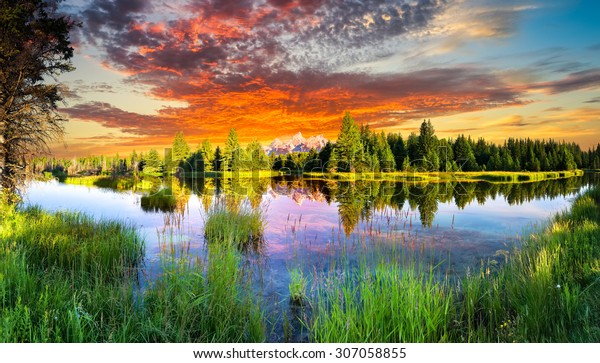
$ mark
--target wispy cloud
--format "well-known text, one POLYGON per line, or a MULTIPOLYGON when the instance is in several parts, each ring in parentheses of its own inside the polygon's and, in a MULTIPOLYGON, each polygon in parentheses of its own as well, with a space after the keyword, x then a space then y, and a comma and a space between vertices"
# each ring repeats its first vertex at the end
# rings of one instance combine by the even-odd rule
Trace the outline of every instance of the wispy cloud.
POLYGON ((585 103, 600 103, 600 97, 596 97, 592 98, 584 102, 585 103))
POLYGON ((592 89, 600 87, 600 68, 595 68, 569 74, 565 77, 559 80, 537 83, 528 87, 531 89, 538 89, 550 94, 555 94, 586 89, 592 89))

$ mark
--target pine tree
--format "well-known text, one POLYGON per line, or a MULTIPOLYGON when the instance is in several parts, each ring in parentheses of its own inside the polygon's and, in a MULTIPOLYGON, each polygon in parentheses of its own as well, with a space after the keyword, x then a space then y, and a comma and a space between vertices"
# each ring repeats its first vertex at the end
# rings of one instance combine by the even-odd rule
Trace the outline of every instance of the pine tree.
POLYGON ((379 169, 384 172, 393 172, 396 168, 395 159, 392 151, 387 141, 385 133, 381 132, 377 137, 377 154, 379 165, 379 169))
POLYGON ((338 170, 343 171, 352 172, 361 170, 363 158, 363 146, 361 142, 360 132, 349 112, 346 112, 341 127, 333 153, 334 153, 338 170))
POLYGON ((474 154, 468 141, 463 135, 459 135, 459 136, 455 142, 453 148, 454 158, 461 171, 477 171, 478 169, 474 154))
POLYGON ((131 155, 130 156, 130 170, 134 173, 132 174, 137 175, 138 171, 139 162, 140 158, 134 149, 131 155))
POLYGON ((246 154, 249 158, 249 169, 256 170, 269 170, 269 162, 268 157, 265 152, 261 144, 255 139, 247 145, 246 150, 246 154))
POLYGON ((486 170, 490 171, 494 170, 492 171, 502 170, 502 161, 498 150, 497 148, 493 154, 492 152, 492 154, 488 161, 486 170))
POLYGON ((423 170, 430 171, 435 171, 439 170, 439 160, 437 148, 437 139, 434 134, 435 132, 430 120, 424 120, 420 128, 420 133, 418 141, 418 164, 423 170))
POLYGON ((231 128, 227 139, 225 145, 222 158, 223 160, 223 166, 225 171, 236 171, 240 170, 241 166, 241 148, 236 130, 233 128, 231 128))
POLYGON ((144 174, 153 175, 158 175, 162 174, 163 170, 163 164, 160 159, 160 156, 156 149, 151 149, 148 153, 144 161, 144 168, 143 170, 144 174))
POLYGON ((328 141, 318 154, 318 158, 320 161, 320 166, 324 168, 326 168, 329 163, 334 147, 332 143, 328 141))
POLYGON ((177 132, 173 141, 172 146, 172 161, 175 166, 179 166, 180 163, 185 160, 190 156, 191 152, 190 148, 186 141, 185 141, 183 132, 177 132))
POLYGON ((441 139, 438 143, 438 149, 437 147, 440 170, 449 172, 453 171, 453 166, 454 155, 452 145, 445 139, 441 139))
POLYGON ((400 134, 396 134, 390 133, 388 136, 387 140, 393 154, 395 163, 397 170, 401 170, 403 161, 406 155, 407 155, 403 138, 400 134))
POLYGON ((405 156, 403 161, 402 163, 401 170, 404 171, 409 171, 411 167, 410 165, 410 161, 408 156, 405 156))
POLYGON ((202 161, 204 169, 204 171, 212 171, 214 168, 214 164, 215 154, 213 150, 212 146, 209 140, 204 140, 201 145, 200 144, 199 150, 202 156, 202 161))
POLYGON ((577 166, 574 160, 573 156, 569 150, 567 150, 567 147, 563 145, 560 149, 560 159, 558 167, 558 170, 573 170, 577 168, 577 166))
POLYGON ((63 125, 67 121, 58 111, 58 105, 63 99, 62 87, 54 82, 59 74, 74 70, 71 61, 73 54, 69 32, 78 25, 70 18, 57 11, 59 0, 13 0, 0 2, 0 192, 4 201, 11 204, 19 202, 19 190, 24 184, 29 172, 28 163, 33 156, 49 152, 50 143, 61 137, 64 132, 63 125))
POLYGON ((216 171, 222 171, 225 166, 223 162, 223 158, 222 154, 221 149, 218 145, 217 147, 214 154, 213 166, 213 170, 216 171))
POLYGON ((407 150, 407 154, 411 163, 415 163, 419 158, 419 138, 414 132, 409 135, 406 145, 407 150))

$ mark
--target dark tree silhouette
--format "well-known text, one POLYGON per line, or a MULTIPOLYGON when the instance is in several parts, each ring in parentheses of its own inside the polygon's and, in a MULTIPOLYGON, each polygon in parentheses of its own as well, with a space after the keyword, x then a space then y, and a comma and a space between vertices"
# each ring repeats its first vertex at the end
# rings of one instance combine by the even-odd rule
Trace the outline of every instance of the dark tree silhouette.
POLYGON ((63 100, 60 84, 48 83, 48 80, 73 69, 71 61, 73 54, 69 34, 77 24, 67 16, 57 14, 58 0, 3 0, 0 4, 0 184, 4 201, 12 204, 18 201, 18 190, 27 177, 26 166, 33 156, 49 152, 48 143, 63 135, 63 124, 66 120, 57 113, 58 103, 63 100))

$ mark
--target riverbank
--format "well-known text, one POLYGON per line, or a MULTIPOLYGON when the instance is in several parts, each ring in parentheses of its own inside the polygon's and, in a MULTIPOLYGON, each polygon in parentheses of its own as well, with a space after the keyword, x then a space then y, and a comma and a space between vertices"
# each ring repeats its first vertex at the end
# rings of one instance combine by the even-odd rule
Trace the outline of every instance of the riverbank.
POLYGON ((512 183, 538 181, 567 178, 576 176, 580 176, 585 173, 581 170, 573 170, 569 171, 533 172, 500 172, 496 171, 488 172, 389 172, 383 172, 375 173, 371 172, 353 173, 330 173, 314 172, 302 173, 303 177, 311 179, 333 180, 344 181, 356 181, 360 180, 373 181, 408 181, 431 182, 446 181, 469 182, 477 182, 482 181, 496 183, 512 183))
POLYGON ((595 188, 578 197, 569 211, 556 216, 543 230, 525 237, 521 245, 505 255, 505 262, 500 266, 484 263, 479 271, 469 274, 458 281, 448 279, 434 280, 434 267, 422 267, 415 261, 409 269, 395 261, 382 260, 374 271, 364 265, 340 278, 335 274, 325 277, 316 293, 316 307, 312 320, 305 322, 310 328, 312 341, 321 342, 593 342, 600 340, 600 206, 600 188, 595 188))
MULTIPOLYGON (((540 172, 412 172, 374 172, 346 173, 338 172, 334 173, 318 172, 290 173, 268 170, 257 170, 255 171, 225 172, 189 172, 180 176, 185 179, 264 179, 282 177, 293 175, 309 180, 338 181, 371 181, 424 182, 444 182, 448 181, 461 182, 516 183, 560 179, 584 175, 584 170, 540 172)), ((159 177, 142 176, 138 177, 116 176, 69 176, 62 181, 67 184, 91 186, 121 190, 150 190, 155 187, 159 177)))
POLYGON ((234 245, 222 243, 210 245, 211 260, 205 264, 187 255, 168 229, 161 233, 161 274, 152 281, 144 280, 144 244, 134 227, 123 222, 107 220, 96 221, 80 213, 49 213, 36 208, 21 210, 2 207, 0 225, 0 342, 251 342, 264 340, 264 322, 258 306, 250 296, 239 269, 240 255, 234 245))

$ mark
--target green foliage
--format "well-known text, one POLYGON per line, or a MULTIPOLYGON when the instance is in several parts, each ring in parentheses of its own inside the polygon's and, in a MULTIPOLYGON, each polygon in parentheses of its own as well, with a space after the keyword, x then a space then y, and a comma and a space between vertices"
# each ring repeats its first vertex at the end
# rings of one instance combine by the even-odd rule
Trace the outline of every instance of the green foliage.
POLYGON ((209 140, 204 140, 199 150, 201 153, 203 162, 204 170, 205 171, 211 171, 215 170, 214 167, 215 153, 211 144, 209 140))
POLYGON ((177 167, 185 160, 190 156, 191 152, 190 148, 187 142, 185 141, 183 132, 177 132, 173 141, 172 146, 172 157, 173 167, 177 167))
POLYGON ((227 139, 225 145, 223 152, 222 159, 222 165, 225 171, 239 171, 242 166, 242 159, 244 159, 243 151, 239 143, 237 132, 234 128, 231 128, 227 139))
POLYGON ((361 137, 360 132, 349 112, 346 113, 342 121, 341 129, 333 151, 336 157, 330 159, 331 168, 335 167, 340 171, 354 172, 362 170, 363 162, 363 146, 361 142, 361 137), (336 164, 333 165, 334 160, 336 164))
POLYGON ((469 141, 464 135, 460 135, 455 142, 453 147, 453 151, 454 157, 458 166, 460 170, 465 171, 476 171, 479 169, 472 149, 469 141))
POLYGON ((208 212, 204 227, 205 238, 210 243, 230 243, 237 246, 241 249, 255 249, 261 247, 265 224, 261 209, 252 207, 246 204, 240 206, 236 200, 225 200, 223 201, 217 201, 208 212))
POLYGON ((364 171, 375 172, 383 171, 384 172, 390 172, 396 169, 395 159, 390 146, 384 133, 382 132, 378 134, 371 132, 368 125, 361 128, 360 136, 361 138, 361 142, 364 148, 363 155, 364 171))
POLYGON ((49 144, 62 136, 65 119, 58 111, 58 105, 63 98, 61 85, 51 82, 60 74, 73 70, 71 59, 73 55, 69 34, 77 24, 73 20, 57 12, 57 1, 26 0, 22 1, 0 1, 0 91, 0 176, 1 200, 12 204, 19 201, 18 189, 22 187, 28 174, 28 162, 31 156, 49 153, 49 144))
POLYGON ((307 290, 308 283, 307 279, 299 268, 296 268, 289 270, 290 282, 288 288, 289 288, 290 302, 291 305, 301 306, 309 303, 308 299, 307 290))
POLYGON ((258 304, 250 293, 240 267, 240 254, 228 244, 216 244, 209 246, 210 260, 207 266, 190 262, 190 256, 165 252, 161 254, 161 274, 143 290, 138 287, 138 269, 143 257, 144 247, 136 232, 129 226, 118 222, 105 220, 96 222, 80 214, 64 213, 50 214, 34 208, 21 211, 2 206, 0 224, 0 342, 259 342, 265 339, 263 318, 258 304))
POLYGON ((421 171, 439 171, 440 163, 438 153, 438 141, 434 134, 434 129, 430 120, 422 122, 420 129, 420 134, 418 140, 417 166, 419 166, 421 171))
POLYGON ((245 155, 249 158, 245 162, 245 169, 252 170, 270 170, 270 164, 269 159, 267 155, 264 151, 262 145, 255 139, 247 145, 245 155))
POLYGON ((216 149, 215 150, 213 165, 213 170, 216 171, 221 171, 223 168, 223 155, 219 146, 218 145, 216 149))
POLYGON ((159 152, 155 149, 151 149, 145 157, 144 162, 143 173, 149 175, 162 175, 163 171, 163 164, 160 158, 159 152))

